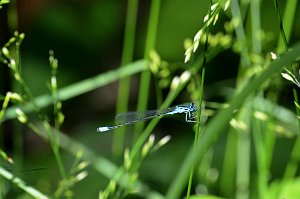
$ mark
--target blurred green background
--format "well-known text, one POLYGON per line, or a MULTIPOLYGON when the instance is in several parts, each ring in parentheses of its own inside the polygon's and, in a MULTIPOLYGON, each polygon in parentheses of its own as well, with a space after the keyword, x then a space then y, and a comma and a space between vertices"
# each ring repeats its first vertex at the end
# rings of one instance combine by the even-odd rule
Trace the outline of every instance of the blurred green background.
MULTIPOLYGON (((8 13, 9 25, 8 35, 1 30, 2 37, 1 46, 5 43, 8 36, 13 34, 14 29, 25 33, 25 39, 21 46, 21 56, 22 72, 34 95, 38 96, 50 92, 47 86, 50 77, 49 56, 49 50, 53 50, 59 62, 58 75, 58 84, 60 88, 110 70, 119 67, 122 53, 127 1, 105 0, 98 1, 94 0, 83 1, 75 0, 27 0, 14 2, 0 10, 1 26, 5 26, 4 15, 8 13)), ((62 110, 65 115, 65 122, 62 128, 63 132, 89 147, 96 153, 112 159, 111 153, 112 133, 100 134, 96 132, 96 128, 101 125, 112 124, 115 114, 118 84, 115 82, 106 86, 63 102, 62 110)), ((185 38, 192 38, 203 24, 202 20, 206 13, 209 6, 209 1, 190 0, 186 1, 178 0, 163 0, 161 4, 156 42, 156 50, 163 60, 173 63, 183 63, 185 50, 183 45, 185 38)), ((58 175, 55 162, 48 145, 41 139, 27 129, 17 126, 13 121, 8 137, 2 137, 5 143, 1 143, 18 163, 14 172, 18 173, 28 184, 34 184, 36 188, 47 193, 57 181, 58 175), (18 128, 22 129, 24 142, 18 138, 19 134, 14 133, 18 128), (18 145, 19 140, 24 144, 18 145)), ((168 119, 161 120, 154 133, 159 137, 167 134, 172 136, 172 140, 156 154, 150 155, 145 161, 141 169, 141 179, 155 189, 164 193, 180 165, 188 148, 192 145, 194 135, 191 127, 180 120, 168 119), (179 127, 181 134, 176 134, 179 127)), ((218 55, 207 67, 206 86, 217 92, 216 83, 222 84, 223 88, 234 88, 239 58, 230 49, 218 55)), ((262 7, 262 26, 266 34, 264 51, 267 52, 275 47, 279 31, 272 2, 264 1, 262 7)), ((96 198, 100 189, 105 187, 108 180, 89 167, 89 176, 74 187, 74 198, 96 198)), ((142 59, 143 55, 149 14, 150 1, 139 1, 135 49, 134 60, 142 59)), ((281 138, 278 143, 272 177, 280 176, 291 147, 292 139, 281 138)), ((220 171, 223 159, 226 135, 216 144, 214 154, 213 167, 220 171)), ((139 75, 134 75, 131 82, 130 109, 135 111, 139 84, 139 75)), ((1 93, 5 93, 8 88, 12 88, 16 85, 2 81, 11 74, 1 66, 0 71, 1 86, 1 93)), ((279 88, 282 103, 291 106, 290 95, 292 89, 279 88)), ((223 102, 226 96, 207 90, 205 100, 223 102)), ((223 22, 229 19, 224 13, 212 31, 223 31, 223 22)), ((299 40, 300 25, 295 24, 291 42, 299 40)), ((149 109, 156 108, 156 98, 150 94, 149 109)), ((187 92, 180 96, 179 103, 191 101, 187 92)), ((66 165, 71 164, 72 157, 65 152, 63 158, 66 165)), ((10 196, 13 198, 22 192, 14 186, 10 196)), ((218 193, 217 187, 212 185, 211 189, 218 193)), ((120 159, 113 159, 117 164, 121 163, 120 159)), ((300 12, 297 12, 296 19, 300 17, 300 12)), ((255 171, 255 161, 252 165, 255 171)))

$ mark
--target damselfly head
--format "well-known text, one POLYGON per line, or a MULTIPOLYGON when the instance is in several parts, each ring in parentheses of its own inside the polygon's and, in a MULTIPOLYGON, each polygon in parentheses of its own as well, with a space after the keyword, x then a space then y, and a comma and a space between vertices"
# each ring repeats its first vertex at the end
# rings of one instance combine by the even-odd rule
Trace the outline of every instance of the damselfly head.
POLYGON ((197 110, 197 109, 194 103, 191 103, 189 106, 190 111, 193 112, 197 110))

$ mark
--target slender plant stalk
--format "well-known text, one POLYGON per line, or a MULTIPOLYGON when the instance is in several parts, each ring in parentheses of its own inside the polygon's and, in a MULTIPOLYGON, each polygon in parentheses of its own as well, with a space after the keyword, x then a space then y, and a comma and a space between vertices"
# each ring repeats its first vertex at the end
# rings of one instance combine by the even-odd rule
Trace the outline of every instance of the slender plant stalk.
MULTIPOLYGON (((251 114, 247 105, 241 107, 241 109, 236 117, 237 121, 242 123, 247 127, 244 129, 236 129, 236 133, 238 134, 237 141, 237 156, 236 191, 236 198, 246 199, 249 198, 250 171, 250 135, 250 122, 251 114)), ((239 3, 237 0, 231 0, 231 8, 232 18, 238 21, 237 25, 235 26, 235 30, 238 42, 241 46, 240 53, 240 62, 239 71, 237 79, 237 84, 236 86, 238 91, 246 85, 249 78, 246 71, 252 66, 249 56, 249 50, 247 46, 246 38, 247 38, 243 25, 243 20, 239 3)), ((252 42, 255 42, 253 48, 258 48, 257 39, 252 42)))
POLYGON ((222 173, 221 171, 220 182, 220 190, 222 194, 222 196, 224 196, 228 198, 234 198, 234 194, 236 187, 235 180, 236 182, 236 175, 237 159, 237 155, 238 147, 237 149, 238 135, 235 129, 231 128, 230 128, 227 136, 225 152, 223 160, 222 173))
MULTIPOLYGON (((260 198, 266 198, 267 188, 267 179, 268 175, 267 162, 267 152, 265 142, 265 137, 267 137, 262 135, 265 134, 263 123, 256 118, 253 118, 252 125, 253 130, 252 136, 253 134, 254 145, 257 163, 257 168, 258 172, 257 177, 257 186, 258 192, 257 197, 260 198)), ((256 109, 251 110, 254 112, 255 110, 256 109)), ((275 133, 273 132, 268 132, 271 133, 275 133)))
MULTIPOLYGON (((151 5, 149 19, 147 32, 145 48, 144 55, 144 59, 147 60, 149 59, 149 54, 151 50, 155 48, 156 35, 157 31, 158 21, 160 8, 160 4, 161 0, 152 0, 151 5)), ((148 70, 143 72, 142 72, 140 80, 139 94, 138 98, 137 107, 137 111, 142 111, 146 109, 147 107, 148 102, 149 98, 149 92, 151 76, 151 72, 148 70)), ((135 125, 135 137, 137 138, 142 131, 144 127, 144 122, 141 122, 135 125)))
MULTIPOLYGON (((16 121, 10 121, 13 126, 13 128, 12 137, 14 137, 14 139, 12 139, 13 145, 13 152, 14 150, 13 156, 14 160, 20 164, 16 164, 16 167, 20 168, 23 166, 24 162, 24 138, 23 133, 24 135, 24 130, 20 124, 16 121)), ((8 6, 8 28, 10 33, 12 33, 16 30, 18 30, 18 22, 17 7, 16 2, 11 2, 8 6)), ((15 58, 17 66, 19 73, 23 72, 22 71, 21 58, 20 60, 21 54, 20 47, 21 43, 15 45, 15 58)), ((21 90, 20 85, 10 79, 11 81, 12 89, 15 90, 21 90)))
MULTIPOLYGON (((127 64, 131 63, 133 59, 134 47, 135 41, 136 21, 138 2, 138 0, 128 0, 127 11, 124 40, 121 63, 123 67, 127 64)), ((116 113, 118 113, 127 111, 127 109, 130 93, 130 76, 128 76, 121 79, 120 78, 116 113)), ((119 157, 122 153, 124 145, 125 128, 119 128, 115 130, 112 152, 113 151, 114 157, 119 157)))
MULTIPOLYGON (((257 186, 258 198, 266 198, 268 189, 268 182, 269 166, 271 160, 273 150, 272 145, 273 147, 272 141, 275 142, 275 133, 270 131, 267 126, 267 122, 262 122, 256 118, 252 116, 251 127, 253 128, 252 133, 254 143, 256 158, 257 168, 258 172, 257 177, 257 186), (269 154, 271 157, 269 158, 268 157, 269 154)), ((261 55, 262 51, 261 30, 261 25, 260 0, 252 0, 251 3, 251 27, 252 35, 251 33, 252 39, 252 53, 257 55, 261 55)), ((253 108, 249 112, 254 113, 262 104, 252 100, 250 104, 253 108)), ((257 95, 261 96, 263 99, 263 91, 259 91, 257 95)), ((254 62, 253 65, 255 67, 261 67, 258 63, 254 62)))
POLYGON ((231 8, 232 18, 236 20, 235 30, 237 39, 240 47, 241 47, 240 52, 241 50, 241 61, 242 67, 246 67, 251 65, 250 62, 248 52, 247 44, 246 40, 245 31, 243 27, 243 20, 241 10, 239 4, 240 3, 236 0, 231 0, 231 8))
MULTIPOLYGON (((198 138, 199 140, 200 132, 200 126, 201 128, 200 122, 202 106, 204 89, 205 72, 206 66, 206 57, 205 52, 207 51, 204 51, 204 60, 201 78, 200 91, 199 89, 200 95, 198 105, 198 112, 196 128, 195 136, 194 141, 194 147, 196 147, 197 143, 198 138)), ((194 166, 193 166, 190 171, 188 185, 187 193, 186 198, 189 199, 190 197, 191 188, 193 179, 194 170, 194 166)), ((208 36, 208 32, 207 34, 207 38, 205 46, 206 44, 207 47, 208 36)))
POLYGON ((283 47, 284 45, 285 51, 286 51, 288 47, 288 43, 284 29, 281 15, 279 9, 279 7, 278 0, 273 0, 274 5, 276 13, 277 13, 278 22, 279 22, 280 35, 282 39, 281 40, 283 43, 283 47))
POLYGON ((235 133, 238 133, 238 137, 237 141, 238 141, 237 165, 236 178, 237 176, 236 183, 236 198, 242 199, 246 199, 249 198, 249 194, 250 174, 250 127, 249 125, 250 121, 250 117, 249 108, 245 106, 242 106, 240 111, 239 112, 238 121, 243 122, 248 127, 244 130, 240 130, 235 133))
MULTIPOLYGON (((206 35, 204 48, 202 68, 201 74, 201 78, 199 94, 198 109, 197 122, 195 135, 194 142, 194 148, 196 147, 200 132, 200 126, 201 128, 200 122, 202 106, 204 89, 205 72, 206 68, 207 60, 208 42, 209 34, 209 25, 208 23, 206 30, 206 35)), ((192 184, 194 170, 194 166, 193 165, 190 171, 188 184, 186 198, 189 199, 190 197, 191 188, 192 184)), ((212 1, 210 1, 208 12, 209 20, 211 17, 211 11, 212 1)))
POLYGON ((252 52, 259 55, 262 51, 261 34, 261 21, 260 4, 261 4, 260 0, 254 0, 250 2, 251 18, 251 22, 252 40, 251 38, 252 44, 252 52))
MULTIPOLYGON (((66 172, 64 168, 64 165, 62 159, 61 154, 59 150, 58 146, 52 146, 52 149, 56 160, 58 166, 59 172, 63 180, 67 179, 66 178, 66 172)), ((50 144, 52 145, 52 143, 50 144)))
POLYGON ((280 28, 281 34, 281 40, 280 38, 278 39, 277 48, 277 52, 280 53, 285 52, 287 47, 288 47, 287 44, 291 36, 293 25, 295 20, 295 15, 297 8, 297 0, 290 0, 286 1, 286 5, 284 13, 283 19, 282 21, 279 9, 279 6, 277 1, 273 0, 273 1, 277 15, 279 22, 279 27, 283 29, 281 30, 280 28), (286 40, 286 41, 283 40, 287 39, 286 40))

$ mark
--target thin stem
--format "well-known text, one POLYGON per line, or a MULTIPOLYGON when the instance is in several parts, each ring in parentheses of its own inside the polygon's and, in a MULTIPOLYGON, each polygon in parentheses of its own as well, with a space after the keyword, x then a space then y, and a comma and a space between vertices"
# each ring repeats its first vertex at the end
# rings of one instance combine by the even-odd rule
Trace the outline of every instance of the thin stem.
POLYGON ((26 185, 26 183, 21 179, 17 177, 8 171, 1 167, 0 168, 0 175, 8 180, 12 183, 16 185, 21 189, 23 190, 27 193, 35 198, 46 199, 48 199, 48 197, 36 189, 30 186, 26 185))
MULTIPOLYGON (((262 135, 264 132, 263 127, 261 123, 258 119, 254 118, 253 119, 252 123, 253 131, 252 136, 253 134, 254 145, 257 163, 257 171, 258 169, 257 180, 258 198, 264 198, 266 197, 267 179, 267 172, 266 161, 267 159, 266 154, 266 148, 264 142, 264 138, 262 135)), ((251 110, 254 112, 255 110, 256 109, 251 110)))
MULTIPOLYGON (((254 142, 255 153, 256 157, 257 169, 257 186, 258 198, 266 198, 268 183, 269 164, 272 156, 273 146, 272 142, 275 138, 274 132, 270 132, 270 129, 268 129, 268 125, 271 121, 266 122, 262 122, 256 118, 252 116, 252 120, 251 125, 253 129, 252 133, 254 142)), ((262 51, 261 36, 261 25, 260 0, 252 0, 251 3, 251 13, 252 49, 252 53, 259 55, 261 55, 262 51)), ((262 104, 255 101, 249 104, 253 107, 250 111, 254 112, 262 106, 262 104)), ((257 95, 263 98, 263 91, 260 91, 257 95)), ((254 62, 254 67, 261 67, 259 63, 254 62)))
MULTIPOLYGON (((137 10, 138 4, 138 0, 129 0, 127 7, 127 13, 126 20, 125 31, 122 55, 121 66, 123 67, 133 61, 133 57, 135 40, 136 22, 137 10)), ((120 79, 119 85, 118 96, 117 107, 116 112, 118 113, 127 111, 127 109, 130 93, 130 76, 120 79)), ((114 156, 119 157, 122 153, 124 145, 125 128, 119 128, 115 130, 114 136, 113 147, 112 149, 114 156)))
MULTIPOLYGON (((241 109, 236 117, 235 116, 236 120, 244 124, 245 124, 246 128, 236 128, 237 138, 237 149, 236 182, 236 198, 241 198, 245 199, 249 198, 250 171, 250 142, 250 138, 249 134, 251 125, 250 126, 251 117, 247 103, 246 105, 241 107, 241 109)), ((244 23, 241 12, 241 8, 238 0, 231 0, 231 9, 232 17, 239 23, 234 27, 235 29, 237 40, 241 47, 240 52, 240 58, 239 71, 236 84, 237 92, 244 88, 247 83, 249 79, 247 72, 252 65, 250 58, 246 40, 247 36, 243 24, 244 23)), ((260 44, 259 38, 255 37, 257 33, 253 30, 252 36, 253 48, 257 51, 260 47, 259 42, 260 44)), ((259 25, 259 19, 254 19, 251 25, 259 25)), ((255 29, 255 31, 259 31, 261 29, 255 29)), ((252 17, 257 17, 256 15, 252 17)))
POLYGON ((57 145, 53 146, 52 145, 53 144, 51 144, 53 152, 58 166, 59 172, 63 180, 66 180, 66 173, 62 159, 59 148, 57 145))
MULTIPOLYGON (((203 66, 201 74, 201 80, 199 93, 200 93, 199 97, 198 106, 198 111, 196 129, 194 141, 194 148, 196 147, 198 138, 200 135, 200 123, 202 106, 204 89, 205 71, 206 70, 207 58, 208 43, 209 33, 209 25, 208 23, 206 30, 206 35, 204 49, 203 57, 203 61, 202 66, 203 66)), ((188 185, 187 193, 186 198, 189 199, 190 197, 191 188, 192 184, 194 169, 194 165, 193 165, 190 171, 188 185)), ((210 20, 211 16, 211 11, 212 1, 210 1, 208 12, 209 19, 207 20, 210 20)))
MULTIPOLYGON (((146 39, 146 42, 144 54, 144 59, 147 60, 149 59, 149 54, 151 50, 155 48, 156 35, 157 31, 159 13, 160 9, 160 0, 152 0, 150 11, 148 27, 146 39)), ((149 92, 151 76, 151 72, 149 70, 145 71, 141 74, 139 92, 138 100, 137 105, 137 111, 142 111, 146 109, 148 102, 149 96, 149 92)), ((140 123, 135 125, 135 137, 139 137, 138 136, 142 131, 144 127, 144 122, 140 122, 140 123)))
POLYGON ((237 25, 235 27, 236 36, 239 43, 240 48, 241 47, 240 51, 241 57, 241 63, 242 67, 246 67, 250 66, 250 62, 249 58, 248 49, 246 43, 246 38, 245 31, 243 25, 243 20, 242 16, 241 11, 238 0, 231 0, 231 8, 232 18, 236 20, 237 21, 237 25))
POLYGON ((278 0, 273 0, 274 5, 276 13, 277 13, 278 22, 279 22, 280 35, 282 39, 281 41, 283 41, 284 46, 285 50, 283 51, 287 51, 288 47, 288 43, 284 29, 282 19, 279 8, 278 0))
MULTIPOLYGON (((196 147, 198 138, 199 138, 200 134, 200 127, 201 123, 200 122, 201 116, 202 104, 203 100, 204 86, 205 73, 206 63, 206 59, 204 54, 204 60, 202 72, 200 88, 200 95, 198 105, 198 112, 196 128, 195 136, 194 141, 194 148, 196 147)), ((190 171, 188 185, 187 193, 186 198, 188 199, 190 198, 190 194, 192 183, 194 170, 194 166, 193 166, 190 171)), ((208 37, 207 38, 208 40, 208 37)))
POLYGON ((252 52, 257 53, 255 54, 260 54, 262 50, 261 35, 261 22, 260 4, 260 0, 252 0, 251 3, 251 22, 252 40, 252 52))
MULTIPOLYGON (((280 34, 284 33, 284 36, 281 36, 281 39, 280 38, 278 39, 277 48, 278 49, 277 52, 279 53, 284 52, 287 47, 285 44, 289 44, 288 43, 291 37, 293 25, 295 21, 295 14, 297 9, 297 5, 298 1, 296 0, 287 0, 286 3, 283 18, 281 24, 282 22, 282 26, 281 26, 284 30, 285 31, 280 34), (286 42, 282 40, 282 39, 286 38, 286 42)), ((278 5, 278 2, 274 2, 274 6, 275 4, 277 5, 276 9, 278 20, 281 20, 281 17, 278 5)))

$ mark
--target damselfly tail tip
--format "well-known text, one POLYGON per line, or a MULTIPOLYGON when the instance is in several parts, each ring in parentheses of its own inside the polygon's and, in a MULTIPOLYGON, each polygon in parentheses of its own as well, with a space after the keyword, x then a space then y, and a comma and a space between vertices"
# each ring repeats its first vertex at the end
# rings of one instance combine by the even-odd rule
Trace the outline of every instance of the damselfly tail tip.
POLYGON ((98 129, 97 127, 97 132, 104 132, 110 130, 108 127, 99 127, 98 129))

